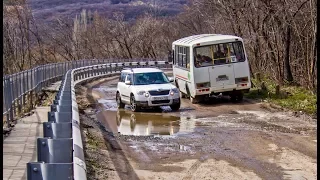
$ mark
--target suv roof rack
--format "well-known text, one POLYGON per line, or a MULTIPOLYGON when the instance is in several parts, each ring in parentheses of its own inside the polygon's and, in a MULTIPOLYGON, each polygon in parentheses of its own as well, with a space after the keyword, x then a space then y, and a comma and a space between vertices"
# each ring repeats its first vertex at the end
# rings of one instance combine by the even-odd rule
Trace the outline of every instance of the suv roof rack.
POLYGON ((131 70, 133 73, 133 69, 131 68, 123 68, 123 70, 131 70))

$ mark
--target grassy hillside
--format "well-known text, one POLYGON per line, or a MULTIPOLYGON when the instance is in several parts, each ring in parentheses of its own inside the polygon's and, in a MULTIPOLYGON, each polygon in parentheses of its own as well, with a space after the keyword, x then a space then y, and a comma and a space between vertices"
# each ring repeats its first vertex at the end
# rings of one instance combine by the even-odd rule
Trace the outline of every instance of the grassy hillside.
POLYGON ((147 12, 156 14, 156 16, 171 16, 176 14, 181 11, 183 6, 187 0, 49 0, 30 0, 29 3, 32 9, 34 15, 37 20, 42 20, 49 21, 58 18, 66 18, 71 19, 75 17, 75 15, 80 13, 82 9, 93 11, 91 12, 97 11, 105 16, 112 18, 114 12, 123 12, 126 20, 134 19, 138 16, 143 14, 147 12))

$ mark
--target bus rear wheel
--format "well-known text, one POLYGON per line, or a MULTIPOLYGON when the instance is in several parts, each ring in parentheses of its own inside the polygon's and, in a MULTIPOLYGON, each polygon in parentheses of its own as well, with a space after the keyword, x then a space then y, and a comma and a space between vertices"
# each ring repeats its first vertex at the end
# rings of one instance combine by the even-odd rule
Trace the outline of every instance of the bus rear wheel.
POLYGON ((234 102, 241 102, 243 99, 243 92, 241 91, 237 91, 231 94, 230 95, 231 101, 234 102))

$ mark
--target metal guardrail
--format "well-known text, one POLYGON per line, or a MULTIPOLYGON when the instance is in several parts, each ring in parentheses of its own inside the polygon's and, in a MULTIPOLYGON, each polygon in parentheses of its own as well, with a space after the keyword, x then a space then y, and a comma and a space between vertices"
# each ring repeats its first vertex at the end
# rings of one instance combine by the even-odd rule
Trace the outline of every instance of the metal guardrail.
POLYGON ((43 128, 44 138, 37 138, 37 152, 38 162, 31 162, 27 163, 27 180, 66 180, 70 179, 81 180, 86 180, 86 167, 82 142, 80 124, 80 120, 77 102, 76 103, 75 86, 76 84, 85 80, 105 76, 110 76, 117 75, 125 67, 138 67, 155 66, 161 68, 170 68, 171 66, 168 62, 162 61, 156 61, 152 62, 135 62, 113 63, 95 65, 78 68, 67 71, 67 72, 63 79, 57 95, 51 106, 51 110, 48 114, 48 122, 43 122, 43 128))
POLYGON ((11 125, 16 118, 19 113, 22 112, 28 105, 32 106, 28 109, 30 110, 32 109, 34 104, 36 95, 42 91, 42 88, 47 86, 56 81, 60 80, 62 77, 68 70, 76 68, 95 65, 100 64, 124 62, 151 62, 156 60, 154 59, 94 59, 92 60, 81 60, 41 65, 29 70, 24 71, 11 75, 7 75, 3 77, 3 114, 4 120, 3 124, 7 126, 7 128, 11 128, 11 125))

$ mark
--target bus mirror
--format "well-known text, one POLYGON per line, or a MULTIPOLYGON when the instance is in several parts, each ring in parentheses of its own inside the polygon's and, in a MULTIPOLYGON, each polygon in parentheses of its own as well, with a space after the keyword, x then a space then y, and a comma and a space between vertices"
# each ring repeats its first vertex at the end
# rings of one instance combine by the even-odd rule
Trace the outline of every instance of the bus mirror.
POLYGON ((168 62, 173 62, 172 51, 168 51, 168 62))
POLYGON ((170 77, 168 78, 170 82, 174 82, 174 78, 172 77, 170 77))

